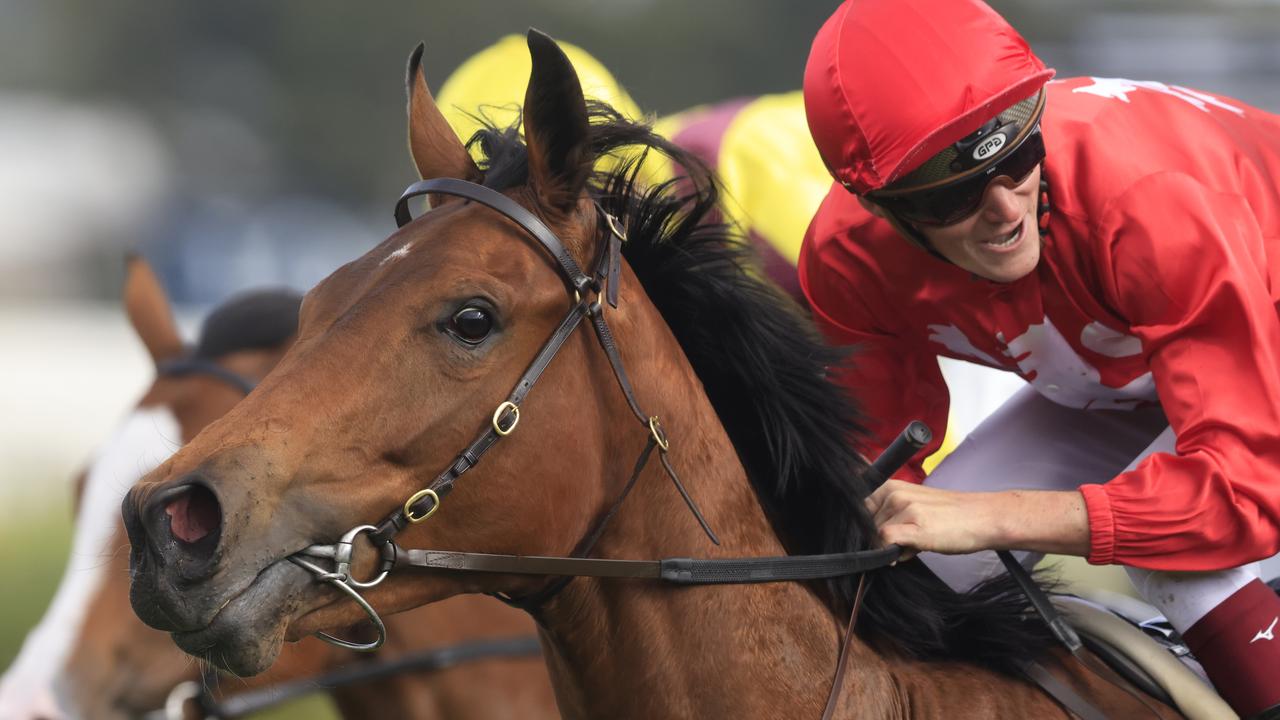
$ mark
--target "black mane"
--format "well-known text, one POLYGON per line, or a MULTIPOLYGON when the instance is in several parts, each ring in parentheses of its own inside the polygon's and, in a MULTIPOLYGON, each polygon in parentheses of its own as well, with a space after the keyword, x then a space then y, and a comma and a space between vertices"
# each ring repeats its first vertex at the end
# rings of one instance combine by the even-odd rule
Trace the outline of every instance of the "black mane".
MULTIPOLYGON (((699 377, 780 537, 791 554, 844 552, 872 548, 877 534, 862 501, 870 489, 870 468, 856 449, 864 433, 856 406, 841 387, 828 379, 828 368, 848 361, 844 352, 827 347, 802 309, 766 279, 749 242, 719 220, 717 183, 701 160, 639 124, 628 121, 607 105, 591 103, 591 144, 597 157, 608 154, 622 159, 615 170, 594 177, 591 189, 600 203, 626 225, 625 257, 674 334, 699 377), (651 151, 665 155, 684 171, 683 177, 647 188, 637 179, 644 156, 651 151)), ((858 624, 858 633, 882 649, 916 658, 964 660, 1009 673, 1053 642, 1048 629, 1039 620, 1028 620, 1029 606, 1010 580, 989 583, 969 593, 955 593, 917 560, 873 574, 858 624)), ((515 127, 481 129, 470 141, 484 153, 485 185, 504 191, 527 182, 527 153, 515 127)), ((843 578, 814 588, 836 613, 848 614, 857 578, 843 578)))

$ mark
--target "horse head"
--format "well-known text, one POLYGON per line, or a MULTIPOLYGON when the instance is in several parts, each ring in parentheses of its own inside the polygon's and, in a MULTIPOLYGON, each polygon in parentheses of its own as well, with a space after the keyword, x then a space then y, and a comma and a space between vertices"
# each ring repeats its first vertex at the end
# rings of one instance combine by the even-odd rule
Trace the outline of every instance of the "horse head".
MULTIPOLYGON (((621 446, 618 419, 632 415, 625 397, 611 389, 613 370, 586 326, 568 335, 520 414, 494 414, 542 345, 588 288, 569 288, 555 259, 514 223, 477 202, 432 195, 432 209, 320 283, 302 302, 298 340, 257 390, 141 482, 123 504, 132 545, 133 607, 149 625, 171 632, 181 648, 237 672, 251 674, 268 667, 284 640, 358 620, 359 609, 316 583, 287 558, 318 542, 331 541, 355 525, 377 521, 412 497, 458 457, 480 429, 504 424, 502 445, 466 476, 441 512, 404 533, 418 546, 555 555, 573 550, 627 473, 617 454, 643 448, 648 432, 631 433, 621 446)), ((481 172, 446 123, 426 86, 416 51, 409 61, 409 146, 421 177, 482 181, 536 216, 563 241, 564 254, 582 268, 598 257, 607 227, 587 187, 595 158, 586 105, 573 68, 553 40, 531 33, 532 70, 522 118, 527 152, 481 172)), ((546 579, 439 574, 426 579, 393 577, 368 596, 382 608, 403 609, 463 591, 523 594, 543 586, 546 579)), ((622 299, 609 322, 637 348, 678 356, 679 348, 626 269, 619 281, 622 299)), ((697 379, 687 373, 642 384, 654 406, 697 393, 697 379)), ((366 573, 377 558, 366 552, 357 570, 366 573)))
POLYGON ((298 296, 281 292, 260 293, 229 302, 207 320, 202 351, 194 354, 182 342, 167 296, 148 264, 140 257, 129 258, 123 297, 128 320, 157 368, 157 377, 111 438, 99 448, 75 485, 75 535, 69 564, 54 600, 0 684, 0 716, 17 718, 56 717, 121 718, 159 708, 172 687, 198 675, 196 668, 175 648, 167 636, 144 626, 128 608, 127 544, 116 509, 133 480, 162 461, 212 419, 223 414, 244 396, 241 386, 267 373, 292 339, 298 296), (243 311, 253 309, 261 322, 265 304, 273 307, 280 322, 246 345, 236 331, 244 329, 243 311), (207 371, 197 372, 197 363, 207 363, 207 371))

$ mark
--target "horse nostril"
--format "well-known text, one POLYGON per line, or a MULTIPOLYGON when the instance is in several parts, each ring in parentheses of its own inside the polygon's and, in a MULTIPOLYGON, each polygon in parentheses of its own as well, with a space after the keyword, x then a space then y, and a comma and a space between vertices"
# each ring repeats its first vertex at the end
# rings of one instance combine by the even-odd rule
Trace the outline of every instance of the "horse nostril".
POLYGON ((195 543, 219 530, 222 512, 216 496, 207 488, 200 484, 191 484, 184 487, 184 492, 168 502, 164 507, 164 512, 169 518, 170 533, 179 541, 189 544, 195 543))

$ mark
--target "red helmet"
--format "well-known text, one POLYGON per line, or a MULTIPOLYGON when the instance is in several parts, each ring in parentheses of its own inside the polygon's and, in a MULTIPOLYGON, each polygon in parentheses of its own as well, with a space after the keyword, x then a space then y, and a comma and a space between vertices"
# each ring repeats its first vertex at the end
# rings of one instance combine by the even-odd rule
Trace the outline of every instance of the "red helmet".
POLYGON ((1018 103, 1033 98, 1054 73, 1035 56, 1023 38, 992 9, 979 0, 846 0, 817 33, 805 70, 804 99, 809 127, 821 156, 832 175, 849 190, 862 196, 896 181, 949 146, 974 133, 994 117, 1018 103))

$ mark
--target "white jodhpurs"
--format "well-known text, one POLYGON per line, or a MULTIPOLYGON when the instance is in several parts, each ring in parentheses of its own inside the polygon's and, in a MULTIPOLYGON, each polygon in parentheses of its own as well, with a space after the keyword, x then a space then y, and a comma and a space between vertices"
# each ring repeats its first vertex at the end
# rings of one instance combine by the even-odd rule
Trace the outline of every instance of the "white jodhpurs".
MULTIPOLYGON (((996 491, 1012 489, 1071 490, 1088 483, 1101 483, 1134 466, 1152 452, 1174 452, 1174 435, 1159 408, 1130 411, 1109 410, 1093 411, 1065 407, 1048 400, 1029 386, 1022 388, 978 426, 925 480, 927 486, 964 491, 996 491)), ((1139 594, 1163 613, 1180 633, 1185 631, 1202 616, 1260 573, 1258 563, 1216 572, 1163 572, 1125 568, 1139 594)), ((920 554, 921 559, 950 586, 963 591, 1004 571, 994 552, 987 551, 965 555, 920 554)), ((1015 553, 1026 567, 1033 567, 1043 556, 1035 553, 1015 553)))

